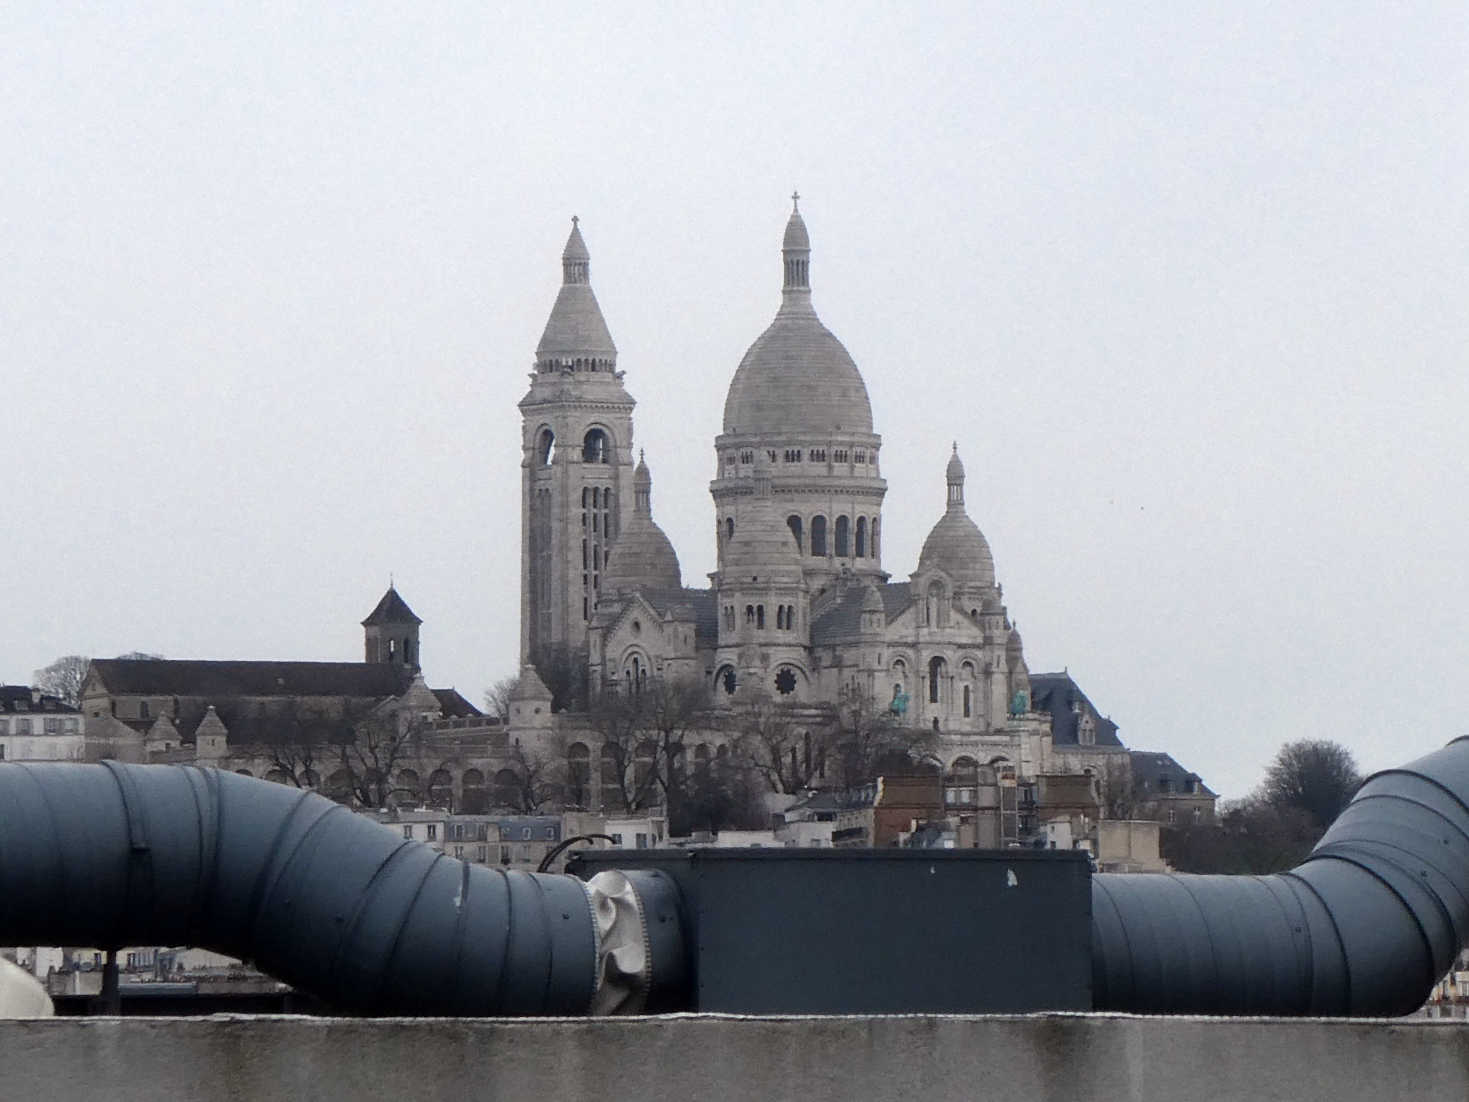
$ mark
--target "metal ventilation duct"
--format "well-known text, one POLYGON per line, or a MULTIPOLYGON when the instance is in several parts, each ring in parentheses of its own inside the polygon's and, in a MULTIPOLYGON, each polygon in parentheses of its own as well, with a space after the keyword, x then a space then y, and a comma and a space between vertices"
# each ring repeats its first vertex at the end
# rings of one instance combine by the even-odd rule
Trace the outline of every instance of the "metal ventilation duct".
MULTIPOLYGON (((693 918, 672 877, 653 868, 600 871, 590 879, 493 869, 457 861, 312 793, 216 770, 109 763, 98 765, 0 765, 0 944, 122 945, 190 944, 253 960, 266 971, 347 1011, 407 1015, 518 1015, 606 1013, 690 1007, 714 941, 687 954, 683 937, 693 918)), ((1097 1009, 1153 1013, 1392 1015, 1417 1009, 1469 936, 1469 741, 1462 739, 1410 765, 1372 776, 1301 867, 1270 877, 1101 875, 1091 878, 1092 1005, 1097 1009)), ((742 910, 762 893, 759 869, 784 867, 780 861, 752 861, 748 896, 734 891, 720 905, 742 910)), ((914 937, 913 927, 869 931, 875 947, 914 937)), ((1075 936, 1085 944, 1084 898, 1075 905, 1075 936)), ((923 914, 923 922, 965 922, 963 913, 923 914)), ((830 953, 828 937, 802 951, 830 953)), ((771 939, 791 929, 774 922, 771 939)))
POLYGON ((1096 1009, 1152 1013, 1357 1016, 1406 1014, 1420 1007, 1469 937, 1469 742, 1462 738, 1414 762, 1370 777, 1301 866, 1274 876, 1098 875, 1092 878, 1093 1003, 1096 1009))

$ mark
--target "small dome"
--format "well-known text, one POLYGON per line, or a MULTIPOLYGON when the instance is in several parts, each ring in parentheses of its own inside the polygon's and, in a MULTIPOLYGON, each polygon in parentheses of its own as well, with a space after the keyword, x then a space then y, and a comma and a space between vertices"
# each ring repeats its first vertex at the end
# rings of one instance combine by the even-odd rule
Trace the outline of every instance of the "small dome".
POLYGON ((584 240, 579 230, 579 219, 573 216, 573 228, 569 236, 562 255, 563 261, 572 260, 589 261, 590 255, 584 240))
POLYGON ((602 576, 602 590, 606 592, 655 591, 681 588, 681 570, 677 555, 668 537, 648 515, 633 513, 612 546, 602 576))
POLYGON ((1018 652, 1022 650, 1023 645, 1020 633, 1018 631, 1018 627, 1012 626, 1007 639, 1007 651, 1014 652, 1018 652))
POLYGON ((919 560, 919 570, 929 567, 941 569, 952 578, 957 586, 992 587, 996 581, 992 554, 985 538, 973 521, 963 512, 949 511, 933 528, 924 543, 919 560))
POLYGON ((634 476, 634 508, 623 529, 613 543, 603 570, 602 589, 607 592, 654 591, 682 588, 681 571, 676 553, 669 539, 651 516, 651 473, 641 450, 634 476))

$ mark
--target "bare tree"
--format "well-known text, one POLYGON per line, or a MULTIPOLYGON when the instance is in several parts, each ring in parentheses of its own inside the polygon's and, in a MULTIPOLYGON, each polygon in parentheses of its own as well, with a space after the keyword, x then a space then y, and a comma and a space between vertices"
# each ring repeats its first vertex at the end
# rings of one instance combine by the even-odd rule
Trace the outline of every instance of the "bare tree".
POLYGON ((46 667, 33 671, 33 684, 44 693, 58 697, 62 702, 73 708, 80 706, 81 690, 90 668, 91 659, 80 655, 66 655, 58 658, 46 667))
POLYGON ((854 789, 871 781, 884 772, 907 769, 931 754, 936 740, 930 731, 898 725, 889 708, 880 705, 864 692, 850 691, 844 693, 832 712, 831 751, 828 757, 828 769, 834 771, 833 778, 837 787, 846 790, 854 789))
POLYGON ((1306 813, 1313 822, 1319 833, 1323 833, 1351 799, 1361 781, 1354 758, 1346 748, 1332 741, 1304 739, 1284 744, 1267 770, 1258 797, 1276 808, 1294 808, 1306 813))
POLYGON ((404 764, 417 761, 425 721, 393 711, 383 712, 373 707, 357 714, 337 747, 337 757, 341 767, 347 771, 352 801, 359 806, 376 809, 386 807, 394 785, 393 777, 404 764))
POLYGON ((630 811, 645 809, 656 805, 661 790, 657 767, 658 747, 649 734, 648 703, 642 693, 605 691, 590 705, 588 716, 593 730, 600 741, 600 761, 594 757, 593 768, 599 768, 603 803, 630 811))
POLYGON ((519 687, 520 679, 517 675, 499 679, 483 692, 483 700, 487 714, 499 718, 502 724, 508 724, 510 719, 510 710, 511 700, 519 687))
POLYGON ((530 655, 531 663, 552 696, 551 709, 553 713, 564 711, 579 712, 587 709, 589 664, 586 648, 573 648, 560 643, 537 647, 530 655))
POLYGON ((799 724, 788 705, 763 697, 750 700, 737 707, 730 717, 738 754, 773 792, 792 794, 821 785, 825 779, 828 756, 834 744, 835 723, 829 721, 818 726, 814 732, 799 724))
POLYGON ((1101 803, 1101 816, 1106 819, 1121 820, 1144 818, 1151 818, 1156 810, 1156 803, 1147 799, 1135 780, 1129 756, 1124 753, 1109 755, 1101 760, 1097 778, 1101 803))
POLYGON ((528 814, 539 814, 547 805, 559 802, 565 794, 566 758, 564 740, 557 738, 529 750, 517 739, 508 751, 505 768, 514 774, 518 809, 528 814))

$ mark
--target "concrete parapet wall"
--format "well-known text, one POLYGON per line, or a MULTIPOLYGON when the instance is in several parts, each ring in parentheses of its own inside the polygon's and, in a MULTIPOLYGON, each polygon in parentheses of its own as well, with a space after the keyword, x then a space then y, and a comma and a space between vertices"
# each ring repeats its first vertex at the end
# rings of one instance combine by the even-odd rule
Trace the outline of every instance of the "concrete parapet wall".
POLYGON ((1469 1099, 1469 1024, 1452 1022, 1155 1018, 1108 1016, 739 1018, 683 1014, 658 1018, 574 1020, 218 1018, 192 1019, 58 1019, 0 1022, 0 1056, 5 1098, 96 1099, 137 1102, 269 1099, 322 1100, 608 1099, 666 1102, 727 1098, 825 1100, 1112 1100, 1341 1102, 1412 1097, 1469 1099))

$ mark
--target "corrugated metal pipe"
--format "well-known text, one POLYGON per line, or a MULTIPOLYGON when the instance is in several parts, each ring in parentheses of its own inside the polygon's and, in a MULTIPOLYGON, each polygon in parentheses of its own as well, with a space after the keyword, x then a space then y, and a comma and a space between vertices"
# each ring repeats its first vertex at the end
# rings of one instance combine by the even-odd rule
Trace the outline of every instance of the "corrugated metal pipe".
POLYGON ((682 946, 665 942, 651 948, 641 926, 644 909, 677 907, 672 886, 654 873, 603 874, 589 884, 571 876, 508 871, 460 862, 313 793, 213 769, 107 763, 96 765, 0 765, 0 943, 98 946, 191 945, 251 960, 263 970, 346 1011, 402 1015, 543 1015, 639 1011, 660 996, 652 987, 654 949, 668 958, 658 982, 677 986, 683 979, 682 946))
POLYGON ((1413 763, 1370 776, 1305 861, 1291 872, 1269 876, 1102 874, 1092 880, 1093 999, 1096 1009, 1149 1013, 1358 1016, 1406 1014, 1420 1007, 1469 937, 1469 740, 1461 738, 1413 763))

